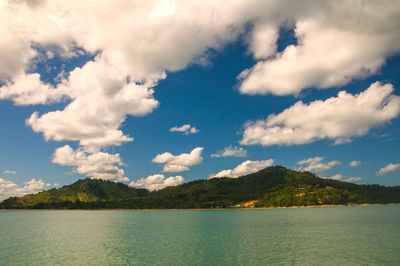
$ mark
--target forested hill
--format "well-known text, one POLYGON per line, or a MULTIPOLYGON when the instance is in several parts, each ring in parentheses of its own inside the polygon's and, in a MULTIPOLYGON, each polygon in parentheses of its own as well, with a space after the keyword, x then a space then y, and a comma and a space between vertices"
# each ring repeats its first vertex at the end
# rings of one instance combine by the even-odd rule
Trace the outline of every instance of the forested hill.
POLYGON ((125 184, 93 179, 80 180, 73 184, 57 189, 53 189, 34 194, 21 197, 12 197, 0 203, 0 209, 91 209, 114 208, 141 209, 197 208, 222 208, 235 206, 250 207, 323 205, 340 204, 385 203, 400 203, 400 187, 386 187, 378 185, 358 185, 341 181, 320 178, 308 172, 298 172, 277 166, 267 168, 256 173, 236 178, 215 178, 207 180, 199 180, 172 187, 168 187, 162 190, 150 192, 144 189, 137 189, 129 187, 125 184))

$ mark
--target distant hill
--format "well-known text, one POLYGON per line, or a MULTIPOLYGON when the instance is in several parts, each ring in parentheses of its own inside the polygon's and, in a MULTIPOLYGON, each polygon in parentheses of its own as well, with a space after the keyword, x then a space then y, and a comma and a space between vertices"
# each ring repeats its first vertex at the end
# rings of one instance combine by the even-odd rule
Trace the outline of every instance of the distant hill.
POLYGON ((121 200, 145 197, 149 192, 145 189, 137 189, 129 187, 125 184, 102 180, 94 179, 84 179, 58 189, 55 188, 34 194, 26 195, 22 197, 12 197, 7 199, 0 203, 0 208, 33 208, 35 209, 46 208, 103 208, 104 203, 115 202, 121 200))
POLYGON ((378 185, 361 185, 340 181, 320 178, 309 172, 301 172, 290 170, 280 166, 266 168, 258 172, 237 178, 215 178, 207 180, 199 180, 172 187, 168 187, 158 191, 150 192, 144 189, 137 189, 129 187, 125 184, 108 181, 93 179, 80 180, 73 184, 57 189, 53 189, 34 194, 21 197, 12 197, 0 203, 0 208, 5 209, 91 209, 114 208, 142 209, 199 208, 223 208, 235 206, 250 207, 295 206, 377 203, 400 203, 400 186, 392 187, 386 187, 378 185))

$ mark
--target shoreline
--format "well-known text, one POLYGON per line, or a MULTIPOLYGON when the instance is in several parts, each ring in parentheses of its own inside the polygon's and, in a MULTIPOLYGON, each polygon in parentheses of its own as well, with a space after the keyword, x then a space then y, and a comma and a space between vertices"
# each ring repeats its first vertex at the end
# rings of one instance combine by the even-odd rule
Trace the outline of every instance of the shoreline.
POLYGON ((358 204, 336 205, 319 205, 297 206, 291 206, 285 207, 287 206, 271 207, 248 207, 250 208, 243 207, 239 207, 217 208, 200 208, 178 209, 174 208, 168 209, 0 209, 0 213, 2 211, 182 211, 205 210, 210 210, 214 211, 219 210, 258 210, 281 209, 287 209, 310 208, 319 208, 342 207, 350 207, 371 206, 375 206, 396 205, 400 205, 400 203, 375 204, 370 204, 367 203, 363 204, 358 204))

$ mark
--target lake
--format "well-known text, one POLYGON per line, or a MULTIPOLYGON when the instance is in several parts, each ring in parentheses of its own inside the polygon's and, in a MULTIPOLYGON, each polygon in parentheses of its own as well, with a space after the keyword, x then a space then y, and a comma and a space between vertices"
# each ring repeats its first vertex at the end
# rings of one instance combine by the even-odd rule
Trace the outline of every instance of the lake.
POLYGON ((313 208, 226 210, 180 210, 158 211, 0 211, 0 265, 16 264, 35 265, 39 264, 108 265, 122 264, 173 265, 264 265, 268 264, 331 265, 357 265, 361 264, 382 265, 398 265, 400 261, 400 205, 388 205, 384 206, 368 206, 313 208))

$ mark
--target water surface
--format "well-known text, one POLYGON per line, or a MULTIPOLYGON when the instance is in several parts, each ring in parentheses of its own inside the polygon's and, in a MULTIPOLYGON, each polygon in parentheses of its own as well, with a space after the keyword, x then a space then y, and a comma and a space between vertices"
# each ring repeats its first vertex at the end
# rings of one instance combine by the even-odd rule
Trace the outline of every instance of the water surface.
POLYGON ((272 264, 341 265, 345 264, 398 265, 400 258, 400 205, 390 205, 388 206, 371 206, 316 208, 251 210, 124 211, 0 211, 0 265, 23 264, 29 265, 42 264, 53 265, 57 264, 106 265, 112 264, 187 265, 261 265, 272 264))

